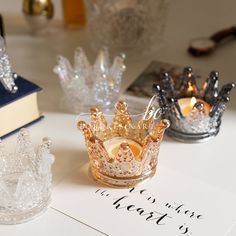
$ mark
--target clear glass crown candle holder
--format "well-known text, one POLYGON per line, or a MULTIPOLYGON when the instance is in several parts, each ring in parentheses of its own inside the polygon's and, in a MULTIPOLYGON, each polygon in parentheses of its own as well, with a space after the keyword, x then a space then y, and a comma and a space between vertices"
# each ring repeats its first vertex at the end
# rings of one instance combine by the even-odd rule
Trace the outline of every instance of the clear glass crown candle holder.
POLYGON ((54 72, 58 75, 62 89, 64 93, 64 103, 68 109, 70 111, 77 114, 80 112, 88 112, 91 106, 96 106, 103 110, 108 110, 112 107, 114 103, 118 101, 121 91, 121 83, 123 74, 125 70, 124 60, 126 55, 122 54, 115 57, 112 65, 110 62, 108 48, 103 47, 98 55, 94 65, 90 64, 86 55, 82 48, 78 48, 75 50, 74 61, 74 66, 71 65, 68 59, 62 56, 58 56, 58 64, 54 68, 54 72))
POLYGON ((159 83, 154 85, 154 90, 158 96, 159 104, 163 112, 162 117, 170 120, 171 124, 170 128, 167 131, 167 135, 171 136, 179 141, 193 143, 206 141, 214 137, 219 133, 222 117, 226 107, 226 103, 230 100, 229 95, 230 91, 235 87, 234 83, 224 84, 220 90, 218 85, 219 73, 215 71, 212 71, 209 76, 200 88, 198 86, 191 67, 186 67, 183 72, 182 79, 176 81, 167 73, 163 73, 159 81, 159 83))
POLYGON ((101 0, 97 1, 93 0, 85 1, 87 8, 88 27, 90 35, 92 46, 95 50, 105 44, 109 47, 112 53, 123 52, 130 56, 131 55, 143 53, 150 53, 159 47, 162 43, 169 5, 169 0, 115 0, 101 0))
POLYGON ((0 82, 6 90, 12 93, 13 93, 17 92, 18 88, 14 81, 16 77, 17 79, 17 74, 13 73, 12 70, 11 65, 8 54, 6 50, 5 42, 3 38, 0 35, 0 82))
POLYGON ((22 129, 19 133, 16 146, 14 152, 7 152, 1 142, 0 145, 0 224, 16 224, 25 222, 30 220, 43 213, 49 206, 51 199, 51 183, 52 181, 51 166, 54 161, 54 156, 50 152, 51 141, 47 138, 44 138, 41 144, 35 149, 32 145, 28 131, 26 129, 22 129))
POLYGON ((81 120, 78 123, 78 128, 83 132, 90 162, 90 169, 94 179, 106 185, 127 188, 139 184, 149 179, 155 174, 157 165, 157 160, 162 139, 166 128, 169 128, 169 121, 165 119, 158 122, 150 115, 153 111, 153 107, 147 109, 145 113, 133 116, 128 112, 127 103, 120 101, 115 106, 115 113, 112 117, 107 117, 96 108, 91 108, 91 123, 89 124, 81 120), (111 122, 107 123, 110 118, 111 122))

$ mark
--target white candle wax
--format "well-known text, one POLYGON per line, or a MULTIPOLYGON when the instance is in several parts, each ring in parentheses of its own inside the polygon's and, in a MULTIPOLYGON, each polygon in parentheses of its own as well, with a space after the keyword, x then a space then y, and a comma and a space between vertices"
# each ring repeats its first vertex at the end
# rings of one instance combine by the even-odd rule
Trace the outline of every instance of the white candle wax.
POLYGON ((178 103, 180 107, 181 111, 183 115, 184 116, 186 117, 190 115, 193 110, 194 105, 198 102, 202 102, 204 106, 205 113, 208 114, 210 112, 211 108, 210 104, 209 104, 203 100, 198 98, 193 97, 191 98, 184 98, 178 99, 178 103))

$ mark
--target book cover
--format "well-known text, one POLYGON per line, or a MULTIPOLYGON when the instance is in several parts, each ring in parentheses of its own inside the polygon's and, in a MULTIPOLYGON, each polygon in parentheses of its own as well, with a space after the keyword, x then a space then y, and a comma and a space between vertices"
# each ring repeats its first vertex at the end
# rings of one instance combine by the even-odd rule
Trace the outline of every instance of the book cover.
POLYGON ((17 100, 22 98, 35 92, 38 92, 42 90, 42 88, 30 81, 29 81, 18 75, 16 80, 15 81, 16 86, 17 84, 18 90, 16 93, 11 93, 5 89, 1 83, 0 84, 0 108, 9 104, 17 100))
POLYGON ((0 138, 2 139, 17 131, 22 128, 30 125, 42 119, 44 117, 40 113, 38 109, 37 98, 37 93, 43 89, 32 82, 25 79, 20 76, 16 76, 15 83, 19 90, 15 93, 12 93, 6 90, 0 82, 0 138))

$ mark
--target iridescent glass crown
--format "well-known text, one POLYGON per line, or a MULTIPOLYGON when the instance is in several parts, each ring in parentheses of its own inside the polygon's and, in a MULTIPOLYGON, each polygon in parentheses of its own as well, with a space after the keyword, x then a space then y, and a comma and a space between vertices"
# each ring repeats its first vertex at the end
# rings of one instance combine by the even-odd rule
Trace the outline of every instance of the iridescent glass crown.
POLYGON ((54 160, 53 156, 49 150, 51 143, 49 139, 44 138, 41 144, 35 149, 32 145, 28 131, 26 129, 22 129, 19 134, 14 152, 7 152, 1 142, 0 145, 0 224, 15 224, 24 222, 36 217, 47 209, 51 199, 51 180, 52 182, 51 166, 54 160))
POLYGON ((96 108, 91 108, 91 124, 81 121, 78 122, 78 128, 83 132, 90 161, 90 167, 93 177, 97 180, 105 184, 117 187, 128 187, 133 186, 148 179, 154 175, 156 170, 158 153, 165 129, 169 126, 169 121, 164 119, 158 122, 152 117, 143 115, 153 112, 152 108, 147 108, 148 112, 141 115, 139 120, 135 121, 133 116, 129 114, 126 102, 119 101, 115 107, 115 113, 110 124, 109 124, 103 113, 96 108))
POLYGON ((71 111, 75 113, 89 111, 90 106, 96 106, 103 110, 109 109, 118 99, 120 95, 121 83, 123 73, 125 69, 124 60, 125 56, 123 55, 115 57, 112 65, 111 66, 109 56, 108 49, 104 46, 98 55, 94 65, 90 64, 87 57, 82 48, 78 48, 75 50, 74 61, 74 66, 71 65, 68 59, 62 56, 58 56, 58 65, 54 67, 54 71, 59 77, 62 89, 63 89, 67 106, 71 111))
POLYGON ((215 71, 211 72, 206 80, 201 87, 198 87, 196 80, 191 67, 186 67, 183 72, 183 77, 179 80, 175 80, 167 73, 163 73, 158 83, 154 86, 154 90, 158 95, 159 104, 163 112, 163 117, 169 119, 171 123, 171 125, 167 132, 167 134, 181 141, 188 142, 198 142, 206 140, 215 136, 218 134, 220 128, 222 116, 226 107, 226 103, 230 100, 229 95, 231 89, 236 86, 232 83, 224 84, 220 90, 218 85, 219 73, 215 71), (190 104, 186 103, 190 100, 190 104), (189 111, 186 113, 186 109, 189 111))

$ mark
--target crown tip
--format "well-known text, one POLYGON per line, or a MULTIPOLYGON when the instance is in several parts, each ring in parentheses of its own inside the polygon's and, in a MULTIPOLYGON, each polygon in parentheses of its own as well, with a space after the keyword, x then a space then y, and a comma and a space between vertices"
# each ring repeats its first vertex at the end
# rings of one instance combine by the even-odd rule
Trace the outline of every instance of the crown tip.
POLYGON ((90 111, 92 114, 94 113, 96 113, 100 112, 99 108, 97 107, 92 107, 91 106, 90 111))
POLYGON ((194 71, 193 70, 192 67, 188 66, 184 68, 184 72, 186 73, 190 73, 194 71))
POLYGON ((20 137, 21 136, 25 136, 29 134, 28 130, 25 128, 21 128, 19 132, 20 137))
POLYGON ((219 76, 219 72, 214 70, 210 72, 210 76, 211 75, 215 77, 218 77, 219 76))
POLYGON ((164 119, 160 121, 162 122, 162 124, 166 127, 164 128, 168 128, 170 125, 170 121, 168 119, 164 119))
POLYGON ((85 121, 78 121, 77 126, 78 129, 82 130, 87 127, 87 125, 85 121))
POLYGON ((126 59, 126 54, 125 53, 121 53, 120 56, 123 60, 126 59))
POLYGON ((123 113, 127 111, 128 109, 128 104, 124 101, 118 101, 115 106, 115 108, 119 111, 123 113))
POLYGON ((51 148, 52 144, 52 142, 50 138, 46 137, 45 136, 42 140, 44 145, 48 148, 51 148))

